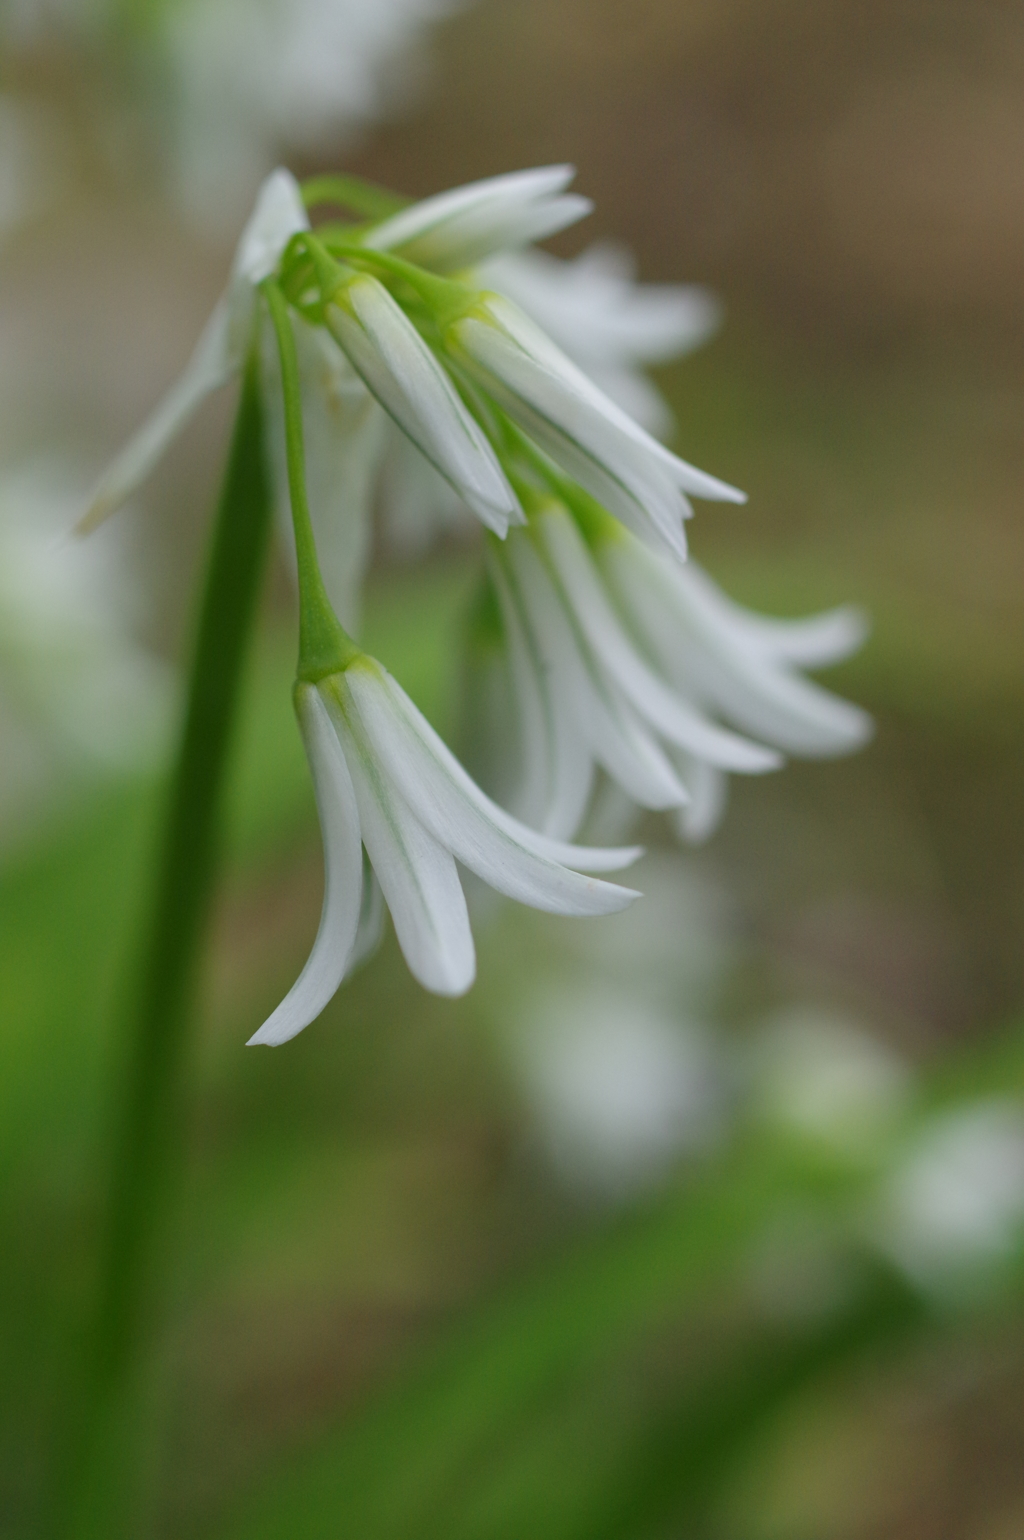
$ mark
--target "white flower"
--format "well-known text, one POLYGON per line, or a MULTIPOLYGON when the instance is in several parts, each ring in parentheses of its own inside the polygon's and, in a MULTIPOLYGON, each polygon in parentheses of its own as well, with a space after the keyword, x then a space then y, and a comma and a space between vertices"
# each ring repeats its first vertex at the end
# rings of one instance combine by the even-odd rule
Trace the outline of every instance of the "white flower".
POLYGON ((405 434, 446 479, 484 524, 503 536, 511 520, 521 522, 522 516, 515 496, 481 428, 466 409, 447 374, 394 299, 377 279, 362 274, 338 289, 327 309, 327 325, 358 374, 405 434))
MULTIPOLYGON (((718 324, 720 308, 711 293, 696 285, 640 284, 634 281, 635 263, 626 248, 601 242, 568 262, 532 248, 488 257, 475 269, 473 280, 513 301, 620 407, 647 431, 667 440, 673 425, 672 413, 661 394, 643 373, 643 366, 682 356, 704 342, 718 324)), ((400 435, 395 434, 385 462, 382 501, 385 534, 393 548, 408 556, 421 553, 439 533, 471 527, 471 515, 448 482, 442 481, 400 435)))
POLYGON ((164 8, 163 26, 156 36, 168 62, 168 92, 177 177, 187 205, 213 224, 236 216, 239 196, 245 198, 285 148, 298 148, 315 158, 328 140, 334 146, 361 126, 378 121, 418 74, 418 44, 430 26, 457 7, 461 0, 246 0, 193 0, 164 8))
POLYGON ((758 1112, 770 1121, 823 1142, 853 1159, 877 1159, 896 1120, 905 1112, 914 1084, 909 1068, 891 1049, 871 1036, 858 1025, 820 1010, 806 1008, 782 1012, 768 1021, 755 1037, 749 1050, 750 1089, 758 1112))
POLYGON ((682 558, 687 553, 682 520, 691 513, 686 495, 743 502, 744 494, 684 462, 661 445, 604 394, 519 308, 499 294, 484 294, 445 330, 445 345, 453 361, 546 452, 584 488, 635 533, 682 558))
POLYGON ((504 548, 490 547, 490 570, 500 602, 522 722, 525 774, 518 810, 525 819, 560 837, 571 837, 585 813, 596 765, 600 765, 639 805, 654 809, 682 808, 689 802, 688 770, 694 763, 755 774, 778 766, 779 754, 723 728, 644 655, 617 615, 596 564, 568 510, 553 500, 531 514, 530 532, 513 532, 504 548))
POLYGON ((342 672, 296 685, 296 707, 314 782, 325 849, 325 892, 321 922, 310 958, 291 992, 249 1042, 275 1045, 291 1038, 319 1014, 371 940, 373 925, 366 915, 363 846, 393 919, 397 936, 412 973, 427 988, 444 995, 461 995, 474 980, 475 958, 466 906, 456 866, 458 860, 498 891, 537 908, 564 914, 605 914, 623 908, 636 894, 583 873, 620 869, 636 857, 638 850, 592 850, 546 839, 521 825, 482 794, 392 678, 373 660, 360 653, 342 672))
MULTIPOLYGON (((679 834, 693 843, 707 838, 718 826, 726 801, 726 771, 756 772, 780 763, 779 754, 829 758, 855 751, 869 739, 873 725, 867 713, 802 676, 799 669, 834 664, 857 649, 867 632, 864 617, 850 606, 794 622, 762 617, 730 601, 691 559, 684 565, 651 549, 599 514, 587 545, 567 514, 550 510, 540 522, 546 553, 560 586, 562 607, 571 606, 579 637, 585 638, 592 659, 619 691, 630 692, 637 712, 672 745, 671 766, 689 796, 675 803, 679 834), (759 741, 759 747, 732 734, 716 741, 666 732, 668 718, 659 715, 659 696, 666 691, 700 723, 720 721, 759 741)), ((536 699, 558 690, 556 670, 546 680, 523 661, 523 622, 509 617, 506 599, 505 614, 509 659, 523 718, 527 760, 521 817, 537 820, 539 772, 529 768, 539 760, 569 764, 563 708, 559 736, 526 725, 544 718, 536 699)), ((571 837, 586 805, 586 793, 567 810, 550 787, 540 795, 541 825, 571 837)), ((593 755, 642 807, 672 806, 640 797, 607 757, 593 755)), ((543 572, 529 584, 537 594, 553 583, 543 572)), ((532 558, 516 557, 525 570, 532 558)), ((577 733, 570 752, 580 753, 577 733)))
POLYGON ((603 242, 593 245, 572 260, 562 260, 542 251, 530 250, 490 258, 475 275, 483 287, 497 291, 518 305, 614 402, 648 431, 665 440, 673 427, 672 413, 660 394, 643 373, 643 367, 677 358, 700 346, 718 326, 721 307, 708 290, 696 285, 640 284, 635 281, 635 261, 626 247, 603 242))
POLYGON ((163 745, 174 694, 172 672, 134 638, 136 588, 116 530, 89 544, 60 541, 76 496, 75 479, 61 466, 37 462, 5 473, 0 481, 0 733, 3 743, 0 800, 16 810, 52 788, 61 771, 118 772, 148 765, 163 745))
POLYGON ((575 173, 573 166, 559 165, 511 173, 475 182, 413 204, 372 229, 364 238, 364 245, 373 250, 390 251, 433 272, 444 274, 464 270, 497 253, 516 249, 554 234, 592 211, 592 202, 581 196, 564 192, 575 173))
POLYGON ((509 1051, 557 1170, 569 1186, 611 1198, 625 1198, 656 1184, 679 1154, 705 1149, 723 1131, 723 1074, 707 1034, 694 1024, 675 1021, 667 1012, 610 981, 589 979, 583 986, 550 988, 524 1008, 519 1004, 514 1030, 509 1031, 509 1051))
POLYGON ((881 1190, 868 1221, 869 1232, 879 1245, 915 1282, 944 1292, 983 1282, 986 1271, 1019 1249, 1024 1239, 1024 1108, 1012 1100, 994 1100, 939 1115, 923 1130, 881 1190))
POLYGON ((252 215, 240 239, 228 288, 215 308, 182 375, 106 471, 76 529, 85 534, 109 516, 134 493, 202 401, 241 370, 251 344, 256 285, 274 271, 290 238, 309 226, 297 183, 287 170, 277 170, 263 184, 252 215))

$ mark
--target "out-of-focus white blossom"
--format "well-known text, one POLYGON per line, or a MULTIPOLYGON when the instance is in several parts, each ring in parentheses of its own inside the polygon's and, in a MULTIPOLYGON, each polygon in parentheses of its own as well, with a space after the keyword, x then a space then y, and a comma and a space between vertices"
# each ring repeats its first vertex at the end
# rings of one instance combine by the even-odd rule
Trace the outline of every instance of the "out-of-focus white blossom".
POLYGON ((136 769, 152 762, 164 744, 174 692, 170 670, 132 635, 139 598, 119 533, 112 529, 92 543, 63 540, 78 499, 78 489, 69 473, 53 465, 35 464, 6 472, 0 480, 0 712, 3 739, 0 800, 14 810, 54 788, 67 775, 136 769))
POLYGON ((856 1025, 832 1014, 807 1007, 781 1014, 765 1024, 755 1038, 748 1057, 748 1093, 755 1113, 775 1124, 827 1144, 852 1157, 874 1160, 881 1153, 879 1145, 905 1110, 914 1085, 909 1067, 888 1047, 856 1025))
POLYGON ((235 217, 270 167, 288 150, 314 153, 327 142, 333 146, 387 115, 406 96, 423 69, 422 40, 432 25, 464 4, 466 0, 184 0, 167 8, 161 33, 171 74, 172 132, 178 178, 187 201, 206 217, 221 221, 235 217))
POLYGON ((654 1184, 678 1156, 707 1148, 721 1132, 724 1106, 722 1069, 707 1034, 691 1023, 679 1023, 649 1001, 613 986, 590 984, 580 988, 554 987, 533 1000, 509 1037, 509 1054, 544 1143, 562 1180, 576 1189, 620 1199, 654 1184))
POLYGON ((867 1226, 873 1239, 916 1283, 945 1295, 981 1287, 994 1268, 1024 1247, 1024 1105, 1007 1099, 975 1104, 935 1116, 917 1135, 887 1180, 871 1210, 867 1226))
MULTIPOLYGON (((167 156, 172 180, 185 207, 206 223, 222 229, 240 218, 269 169, 289 150, 311 155, 327 143, 333 147, 383 118, 407 100, 425 74, 424 40, 431 27, 468 0, 154 0, 135 18, 116 0, 5 0, 0 9, 0 46, 25 53, 49 47, 98 50, 115 43, 128 80, 144 84, 146 106, 167 156)), ((127 123, 137 107, 130 89, 121 105, 127 123)), ((107 111, 118 112, 106 78, 107 111)))

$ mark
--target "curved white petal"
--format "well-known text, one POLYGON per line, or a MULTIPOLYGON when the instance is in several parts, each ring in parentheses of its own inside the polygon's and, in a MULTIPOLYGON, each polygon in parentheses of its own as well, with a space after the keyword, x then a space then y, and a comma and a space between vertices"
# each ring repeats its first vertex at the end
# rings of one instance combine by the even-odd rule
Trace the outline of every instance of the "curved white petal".
POLYGON ((345 750, 358 806, 363 839, 394 924, 396 935, 411 972, 428 989, 441 995, 458 996, 468 990, 475 976, 475 953, 464 896, 452 853, 431 833, 407 802, 389 764, 366 732, 361 712, 353 710, 347 674, 326 679, 320 687, 332 721, 345 750))
POLYGON ((587 199, 563 193, 575 174, 571 166, 551 166, 485 179, 416 203, 367 232, 364 244, 376 250, 395 250, 408 260, 438 272, 450 272, 465 268, 500 250, 519 247, 551 235, 589 213, 592 206, 587 199))
POLYGON ((506 577, 502 564, 489 553, 489 568, 499 600, 506 631, 512 675, 520 712, 526 771, 521 803, 514 811, 521 820, 552 838, 571 840, 581 824, 591 796, 596 768, 585 738, 577 731, 571 714, 555 696, 552 680, 545 671, 517 593, 506 577))
POLYGON ((300 683, 296 690, 296 708, 312 775, 324 845, 325 883, 321 919, 312 951, 296 983, 260 1029, 249 1040, 249 1044, 278 1045, 292 1038, 315 1019, 334 995, 347 972, 359 926, 363 893, 363 868, 359 816, 352 782, 342 749, 326 709, 314 686, 300 683))
POLYGON ((644 807, 661 810, 682 805, 689 799, 686 790, 655 737, 636 716, 574 630, 574 618, 566 611, 529 536, 516 532, 507 543, 507 559, 553 690, 596 760, 644 807))
MULTIPOLYGON (((519 308, 498 294, 487 299, 487 308, 495 323, 490 329, 505 334, 527 356, 549 373, 569 392, 587 404, 608 429, 615 429, 632 448, 632 455, 640 469, 651 460, 659 462, 669 475, 672 482, 684 492, 707 499, 745 502, 745 494, 682 460, 654 439, 600 390, 582 369, 578 368, 541 328, 533 323, 519 308)), ((615 446, 622 457, 629 458, 630 452, 625 444, 615 446)), ((487 323, 476 322, 479 328, 487 323)))
POLYGON ((364 849, 363 856, 363 880, 362 899, 358 927, 346 968, 346 975, 350 975, 372 957, 379 947, 383 936, 385 913, 383 894, 378 880, 364 849))
POLYGON ((510 519, 518 514, 517 501, 482 430, 469 413, 441 365, 396 302, 377 280, 364 274, 347 285, 343 302, 328 306, 327 317, 330 330, 365 383, 406 434, 459 493, 486 526, 504 536, 510 519))
POLYGON ((524 349, 502 328, 471 317, 458 322, 452 329, 455 357, 515 421, 592 494, 641 537, 653 534, 681 558, 686 556, 682 522, 688 511, 684 496, 655 456, 639 454, 636 442, 610 421, 598 404, 524 349))
POLYGON ((309 221, 298 184, 291 172, 279 167, 266 177, 257 195, 253 211, 240 237, 233 267, 233 275, 253 287, 273 273, 288 242, 294 234, 309 229, 309 221))
POLYGON ((636 894, 569 868, 568 863, 607 871, 636 858, 638 851, 598 851, 562 844, 528 829, 486 798, 385 669, 365 658, 348 667, 345 681, 375 756, 422 822, 456 857, 495 889, 540 909, 569 914, 600 914, 622 909, 636 894))
POLYGON ((568 261, 545 252, 530 250, 492 257, 478 274, 483 283, 513 301, 592 379, 599 370, 633 370, 637 365, 660 362, 680 356, 702 344, 720 323, 720 306, 712 294, 700 286, 639 283, 635 281, 635 260, 625 247, 600 241, 568 261))
POLYGON ((629 639, 609 603, 589 553, 573 519, 565 509, 553 505, 537 521, 559 579, 591 649, 639 713, 663 736, 679 747, 724 769, 755 774, 779 767, 780 755, 720 727, 667 687, 648 666, 629 639))
POLYGON ((676 811, 671 815, 677 831, 689 844, 703 843, 715 832, 724 814, 728 791, 728 777, 723 771, 701 759, 690 756, 680 756, 680 769, 691 799, 688 805, 676 811))
POLYGON ((865 614, 855 606, 847 605, 813 616, 790 620, 760 615, 738 604, 725 594, 697 563, 688 564, 687 582, 690 591, 703 605, 708 615, 717 615, 722 624, 767 656, 786 664, 803 667, 822 667, 846 659, 863 644, 869 632, 869 623, 865 614))
POLYGON ((112 462, 96 486, 87 508, 75 526, 75 534, 86 535, 120 507, 138 488, 201 402, 230 378, 242 361, 232 344, 229 306, 223 298, 210 317, 185 369, 146 421, 136 432, 112 462))
POLYGON ((607 545, 601 559, 637 629, 668 674, 697 693, 746 731, 752 732, 785 751, 809 757, 837 755, 853 751, 869 739, 873 726, 867 713, 796 674, 758 649, 749 636, 733 627, 690 580, 691 573, 638 546, 627 551, 621 542, 607 545))

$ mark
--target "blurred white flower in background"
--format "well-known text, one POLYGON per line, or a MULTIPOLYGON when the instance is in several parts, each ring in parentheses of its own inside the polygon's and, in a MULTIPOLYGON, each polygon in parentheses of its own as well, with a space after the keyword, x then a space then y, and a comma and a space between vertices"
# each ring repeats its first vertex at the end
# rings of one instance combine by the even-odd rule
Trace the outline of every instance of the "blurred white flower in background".
POLYGON ((165 743, 174 695, 172 671, 137 641, 134 632, 139 598, 124 545, 124 531, 114 526, 87 542, 63 540, 81 500, 81 484, 68 470, 47 462, 5 471, 0 482, 0 821, 40 808, 51 794, 80 778, 139 769, 155 762, 165 743))
POLYGON ((999 1265, 1024 1247, 1024 1105, 1008 1099, 995 1099, 935 1115, 912 1139, 880 1193, 868 1221, 869 1233, 885 1254, 918 1285, 951 1297, 983 1287, 999 1265))
POLYGON ((566 985, 546 991, 522 1017, 508 1049, 545 1147, 560 1178, 571 1188, 620 1199, 654 1185, 677 1157, 713 1146, 723 1126, 724 1105, 722 1069, 709 1035, 695 1023, 679 1021, 633 993, 602 984, 591 983, 574 989, 566 985))
POLYGON ((531 1131, 562 1184, 579 1195, 620 1202, 658 1185, 678 1161, 713 1148, 727 1134, 734 1103, 731 1065, 723 1043, 706 1024, 733 954, 733 920, 721 891, 674 852, 646 855, 635 879, 645 899, 614 917, 563 930, 558 939, 558 962, 546 973, 542 956, 531 946, 533 989, 508 993, 514 1012, 504 1018, 503 1051, 524 1103, 531 1131))
MULTIPOLYGON (((421 43, 430 26, 468 0, 154 0, 135 16, 116 0, 5 0, 0 9, 0 48, 15 56, 72 48, 85 69, 116 48, 118 73, 103 72, 104 110, 129 122, 141 105, 156 128, 155 141, 167 156, 171 184, 186 211, 217 230, 233 227, 251 202, 260 181, 282 156, 314 153, 328 143, 334 152, 343 141, 405 103, 426 72, 421 43), (120 86, 123 100, 111 95, 120 86)), ((107 124, 105 149, 124 142, 107 124)), ((129 133, 133 154, 139 150, 140 134, 129 133)))
POLYGON ((828 1011, 803 1006, 778 1013, 760 1027, 746 1056, 747 1095, 753 1115, 827 1145, 846 1156, 875 1160, 881 1153, 881 1142, 906 1109, 914 1084, 910 1067, 887 1045, 855 1023, 828 1011))
POLYGON ((354 131, 379 120, 407 99, 425 64, 417 46, 432 23, 455 10, 462 0, 188 0, 167 9, 164 34, 173 81, 172 129, 177 179, 187 205, 209 218, 230 222, 249 201, 259 180, 284 152, 314 153, 327 141, 334 148, 354 131))

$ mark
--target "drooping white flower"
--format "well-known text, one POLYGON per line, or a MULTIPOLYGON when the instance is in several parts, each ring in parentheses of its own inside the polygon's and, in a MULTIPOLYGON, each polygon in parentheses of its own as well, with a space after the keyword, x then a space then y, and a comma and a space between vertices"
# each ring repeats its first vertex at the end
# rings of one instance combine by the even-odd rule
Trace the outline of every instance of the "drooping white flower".
POLYGON ((542 251, 528 250, 490 258, 477 271, 478 282, 512 300, 621 408, 651 434, 666 440, 674 423, 666 401, 643 372, 644 367, 681 357, 705 342, 719 324, 720 307, 711 292, 697 285, 636 283, 633 255, 623 246, 600 241, 569 261, 542 251))
POLYGON ((574 834, 587 807, 595 766, 599 765, 641 806, 654 809, 683 808, 690 800, 687 769, 693 763, 756 774, 779 765, 778 754, 721 726, 646 657, 617 614, 594 559, 568 509, 552 500, 531 512, 530 532, 513 532, 504 548, 490 548, 490 570, 501 606, 522 725, 525 766, 519 812, 528 821, 564 838, 574 834))
POLYGON ((446 328, 444 341, 451 358, 541 448, 603 506, 641 537, 683 558, 687 552, 682 521, 691 513, 686 494, 715 500, 744 501, 744 494, 674 456, 610 400, 519 308, 499 294, 483 294, 446 328))
POLYGON ((425 987, 443 995, 461 995, 474 980, 475 956, 466 906, 456 866, 458 860, 496 890, 532 906, 560 914, 606 914, 625 907, 636 894, 586 874, 621 869, 638 855, 637 849, 597 850, 563 844, 531 831, 491 802, 477 787, 391 677, 373 660, 359 653, 342 672, 296 685, 296 707, 314 781, 325 851, 325 895, 320 925, 310 958, 292 990, 250 1042, 276 1045, 293 1037, 320 1013, 369 942, 373 927, 365 901, 363 848, 381 889, 410 970, 425 987))
POLYGON ((309 227, 297 182, 283 169, 274 172, 263 185, 251 217, 238 244, 229 285, 214 310, 183 373, 102 476, 77 527, 80 534, 90 531, 116 510, 135 492, 204 398, 241 371, 251 344, 256 286, 275 269, 291 236, 309 227))
MULTIPOLYGON (((644 366, 680 357, 703 343, 719 323, 720 306, 707 290, 695 285, 641 284, 634 280, 635 264, 627 248, 601 242, 568 261, 529 247, 489 257, 475 268, 474 281, 516 303, 586 375, 642 427, 663 440, 668 438, 674 421, 666 401, 644 373, 644 366)), ((421 552, 441 533, 471 528, 472 518, 457 493, 395 434, 385 462, 382 501, 385 536, 395 550, 410 556, 421 552)))

